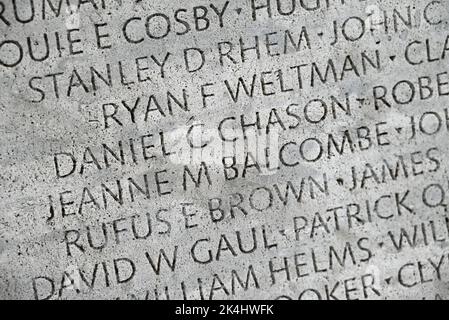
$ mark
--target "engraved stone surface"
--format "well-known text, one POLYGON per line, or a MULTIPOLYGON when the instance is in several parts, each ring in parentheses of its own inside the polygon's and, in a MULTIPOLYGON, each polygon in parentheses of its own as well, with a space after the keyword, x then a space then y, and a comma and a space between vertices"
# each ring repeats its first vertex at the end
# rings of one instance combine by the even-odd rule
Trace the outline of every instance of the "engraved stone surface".
POLYGON ((449 0, 191 0, 0 0, 0 299, 325 299, 449 299, 449 181, 448 177, 449 133, 449 0))

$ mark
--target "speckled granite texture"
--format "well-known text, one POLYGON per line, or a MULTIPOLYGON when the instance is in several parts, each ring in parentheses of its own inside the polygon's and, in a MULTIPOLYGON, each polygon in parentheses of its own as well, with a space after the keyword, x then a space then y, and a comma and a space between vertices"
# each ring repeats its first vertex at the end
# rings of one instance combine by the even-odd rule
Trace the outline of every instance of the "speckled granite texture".
POLYGON ((448 177, 449 133, 449 0, 191 0, 0 0, 0 299, 423 299, 449 299, 449 181, 448 177))

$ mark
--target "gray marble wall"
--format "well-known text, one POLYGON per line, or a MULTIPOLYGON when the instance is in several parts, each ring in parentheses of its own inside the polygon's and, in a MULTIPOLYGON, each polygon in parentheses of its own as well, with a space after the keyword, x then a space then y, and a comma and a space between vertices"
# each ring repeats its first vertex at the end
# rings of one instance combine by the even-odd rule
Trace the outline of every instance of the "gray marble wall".
POLYGON ((0 299, 445 299, 449 297, 449 212, 448 146, 449 122, 449 2, 445 0, 190 0, 0 0, 0 299))

